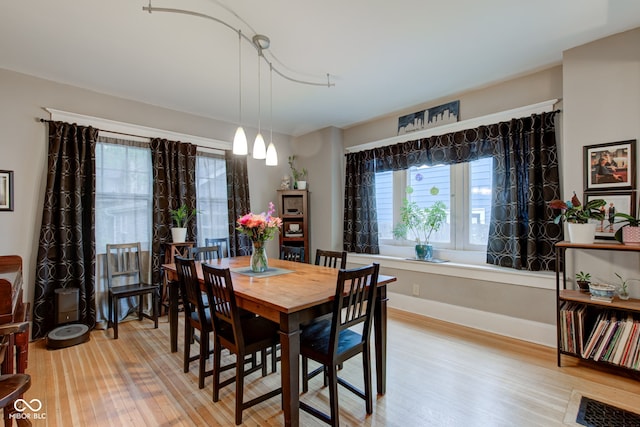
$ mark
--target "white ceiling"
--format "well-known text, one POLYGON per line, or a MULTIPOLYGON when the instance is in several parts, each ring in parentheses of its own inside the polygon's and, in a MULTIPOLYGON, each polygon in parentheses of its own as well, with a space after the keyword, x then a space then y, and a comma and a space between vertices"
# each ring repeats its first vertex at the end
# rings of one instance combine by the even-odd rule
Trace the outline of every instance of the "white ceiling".
MULTIPOLYGON (((273 54, 282 62, 273 65, 294 78, 324 83, 328 72, 335 87, 301 85, 273 76, 273 130, 295 136, 329 126, 345 127, 437 99, 562 62, 562 51, 600 38, 640 26, 640 0, 332 0, 316 1, 274 0, 268 1, 230 0, 152 0, 152 7, 182 9, 217 17, 247 35, 264 34, 272 40, 266 55, 273 54)), ((216 21, 189 15, 142 11, 149 2, 141 0, 7 0, 0 2, 0 67, 121 97, 234 123, 238 121, 238 34, 216 21)), ((257 51, 248 42, 242 41, 243 125, 258 127, 258 82, 257 51)), ((269 70, 263 61, 261 69, 262 128, 269 128, 269 70)))

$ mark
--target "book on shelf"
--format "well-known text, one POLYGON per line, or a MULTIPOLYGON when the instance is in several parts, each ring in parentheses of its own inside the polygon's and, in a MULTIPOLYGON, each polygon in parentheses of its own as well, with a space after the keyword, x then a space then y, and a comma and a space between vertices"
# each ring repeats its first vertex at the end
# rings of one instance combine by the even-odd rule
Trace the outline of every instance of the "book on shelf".
POLYGON ((601 340, 603 335, 607 328, 609 323, 609 318, 605 311, 598 313, 594 327, 593 327, 585 345, 582 355, 583 358, 592 358, 596 347, 601 340))
POLYGON ((633 321, 627 342, 624 349, 622 357, 619 364, 626 367, 631 367, 632 361, 632 357, 638 344, 640 329, 640 324, 637 320, 633 321))
POLYGON ((618 326, 617 319, 614 314, 610 320, 609 324, 596 350, 594 355, 593 360, 600 361, 608 347, 615 332, 618 326))
POLYGON ((629 337, 634 324, 632 315, 628 313, 627 319, 621 321, 621 327, 622 329, 618 338, 618 341, 615 346, 612 357, 608 358, 610 362, 615 364, 620 365, 626 347, 629 342, 629 337))

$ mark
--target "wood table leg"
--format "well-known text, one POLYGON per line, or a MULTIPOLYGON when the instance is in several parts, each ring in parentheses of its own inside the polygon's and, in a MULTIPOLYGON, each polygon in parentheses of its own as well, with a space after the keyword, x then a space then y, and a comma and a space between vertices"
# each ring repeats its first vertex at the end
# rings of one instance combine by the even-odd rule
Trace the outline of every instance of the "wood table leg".
POLYGON ((374 311, 374 325, 375 347, 376 370, 377 390, 378 394, 386 394, 386 363, 387 341, 387 303, 388 299, 386 286, 382 286, 377 289, 376 296, 376 303, 374 311))
POLYGON ((289 314, 281 313, 280 328, 281 362, 282 401, 284 414, 285 426, 299 426, 299 368, 300 340, 299 319, 296 314, 289 314))
POLYGON ((177 345, 178 333, 178 282, 172 281, 168 281, 169 307, 169 313, 168 313, 170 332, 170 342, 171 352, 173 353, 178 351, 177 345))

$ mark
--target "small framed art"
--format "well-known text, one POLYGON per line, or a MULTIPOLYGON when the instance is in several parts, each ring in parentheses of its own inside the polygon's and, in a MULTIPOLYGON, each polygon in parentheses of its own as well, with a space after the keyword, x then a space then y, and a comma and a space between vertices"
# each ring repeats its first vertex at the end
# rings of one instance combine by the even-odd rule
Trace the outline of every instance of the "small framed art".
POLYGON ((0 170, 0 211, 14 211, 13 194, 13 171, 0 170))
POLYGON ((585 190, 624 189, 635 189, 635 173, 636 165, 635 148, 636 140, 625 141, 585 146, 583 158, 584 163, 583 167, 585 186, 585 190))
POLYGON ((606 203, 601 210, 604 215, 604 219, 600 221, 594 220, 589 221, 596 224, 596 233, 595 237, 598 239, 613 240, 615 233, 623 224, 615 224, 615 214, 620 212, 628 214, 635 217, 636 213, 636 209, 635 192, 631 191, 606 191, 602 192, 593 192, 585 193, 584 198, 585 203, 595 199, 603 199, 606 203))

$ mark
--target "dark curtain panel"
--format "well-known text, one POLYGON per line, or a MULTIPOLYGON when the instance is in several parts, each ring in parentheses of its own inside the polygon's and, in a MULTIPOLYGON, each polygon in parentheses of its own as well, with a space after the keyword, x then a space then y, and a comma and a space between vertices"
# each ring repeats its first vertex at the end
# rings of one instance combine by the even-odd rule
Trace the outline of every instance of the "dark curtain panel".
MULTIPOLYGON (((153 283, 161 283, 161 266, 164 262, 164 244, 171 241, 171 231, 172 221, 170 210, 176 209, 185 203, 189 210, 196 208, 196 181, 195 177, 196 163, 196 146, 192 144, 155 138, 150 143, 151 148, 153 175, 152 263, 152 277, 153 283)), ((187 241, 196 241, 196 217, 187 226, 187 241)))
POLYGON ((513 120, 488 127, 490 139, 495 142, 497 153, 494 158, 493 195, 491 220, 487 251, 487 263, 507 267, 534 271, 555 269, 554 244, 562 238, 562 228, 552 222, 552 212, 548 205, 549 201, 560 198, 560 190, 555 127, 556 111, 513 120))
POLYGON ((345 198, 344 215, 344 250, 357 253, 379 254, 375 190, 375 159, 373 150, 368 150, 346 154, 345 198))
POLYGON ((33 339, 42 338, 56 326, 54 303, 56 289, 65 288, 79 288, 79 321, 93 329, 96 321, 95 286, 95 238, 94 227, 95 205, 95 148, 98 129, 60 122, 49 122, 48 171, 38 252, 34 296, 33 319, 33 339))
POLYGON ((244 235, 236 230, 236 220, 241 216, 247 214, 250 210, 249 187, 247 169, 247 161, 246 156, 236 156, 229 149, 225 153, 225 159, 227 179, 228 212, 229 222, 230 256, 251 255, 251 241, 244 235))

